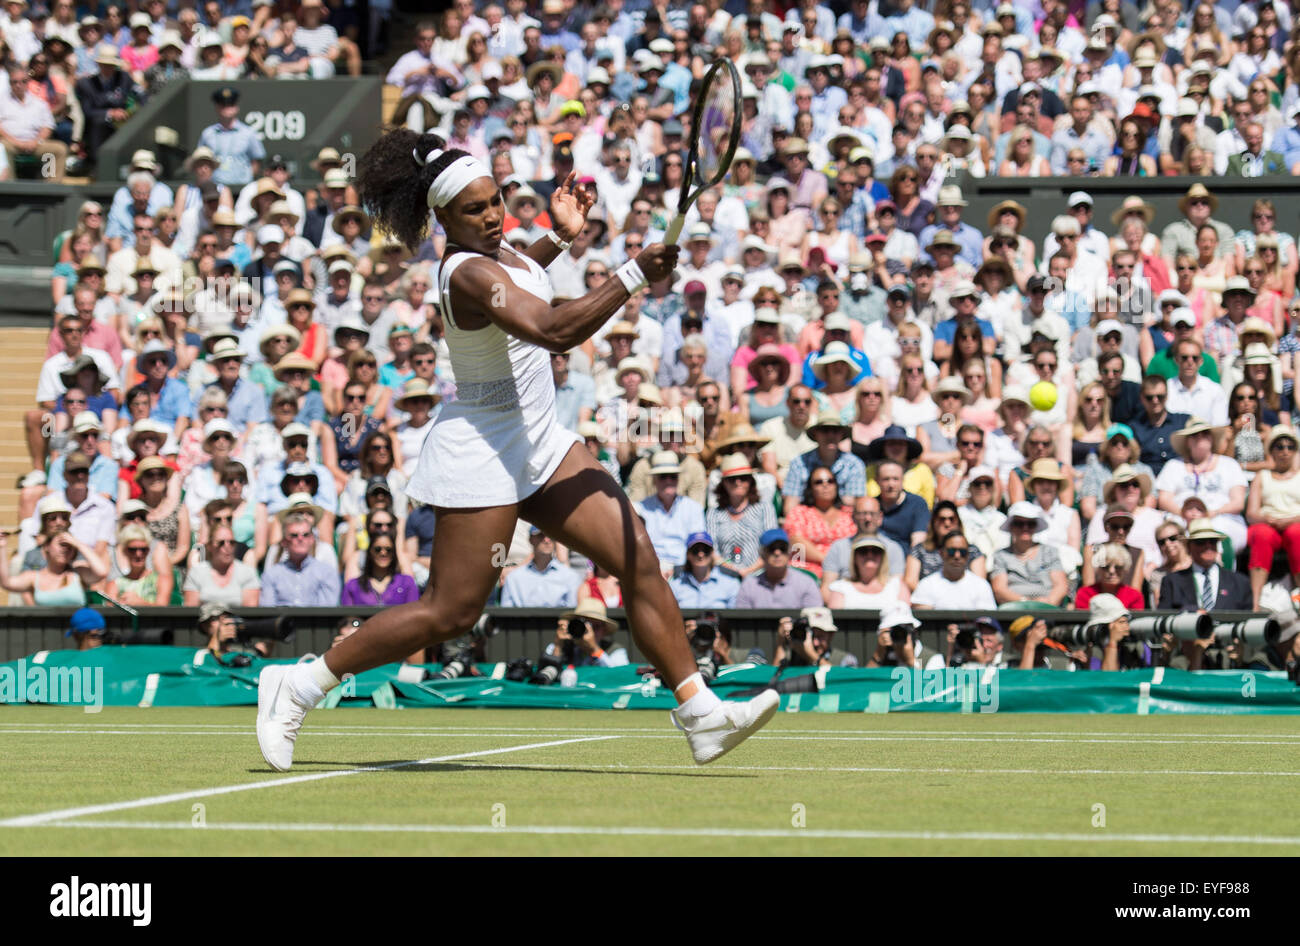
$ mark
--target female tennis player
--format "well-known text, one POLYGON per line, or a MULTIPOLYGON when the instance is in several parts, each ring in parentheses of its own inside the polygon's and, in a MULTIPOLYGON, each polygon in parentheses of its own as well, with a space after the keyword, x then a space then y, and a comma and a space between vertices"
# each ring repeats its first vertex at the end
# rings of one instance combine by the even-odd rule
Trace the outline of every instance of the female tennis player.
POLYGON ((632 635, 679 701, 670 718, 685 733, 696 763, 709 763, 733 748, 772 718, 780 698, 770 689, 746 703, 721 702, 699 676, 676 603, 643 524, 623 490, 557 420, 549 355, 579 346, 624 305, 632 292, 673 272, 679 248, 659 244, 646 247, 596 291, 554 307, 545 268, 579 232, 593 201, 571 173, 553 195, 550 212, 556 228, 521 254, 502 241, 504 203, 488 168, 464 151, 440 149, 436 137, 400 129, 387 132, 359 163, 358 189, 375 222, 413 249, 424 240, 431 208, 448 236, 437 279, 446 337, 457 382, 457 400, 445 406, 426 440, 407 488, 409 496, 434 506, 437 518, 429 585, 421 600, 382 611, 320 659, 295 665, 264 667, 259 680, 258 739, 263 756, 275 770, 288 771, 302 718, 342 677, 392 662, 470 631, 499 578, 502 555, 521 516, 553 539, 577 550, 621 580, 632 635))

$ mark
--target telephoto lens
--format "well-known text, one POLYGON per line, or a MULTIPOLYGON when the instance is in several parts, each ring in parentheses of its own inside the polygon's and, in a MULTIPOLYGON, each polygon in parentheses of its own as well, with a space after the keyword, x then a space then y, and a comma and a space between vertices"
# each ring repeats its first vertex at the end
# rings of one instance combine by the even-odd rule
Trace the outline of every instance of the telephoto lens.
POLYGON ((1217 643, 1225 644, 1235 640, 1249 646, 1256 647, 1276 644, 1282 630, 1279 622, 1271 618, 1254 618, 1237 622, 1223 622, 1214 627, 1213 633, 1217 643))
POLYGON ((1047 636, 1052 640, 1075 648, 1095 645, 1102 646, 1110 639, 1107 625, 1096 625, 1088 626, 1080 625, 1060 625, 1049 628, 1047 636))
POLYGON ((1161 639, 1165 633, 1171 633, 1181 640, 1207 639, 1215 634, 1214 621, 1208 613, 1199 614, 1189 612, 1174 615, 1152 616, 1133 616, 1130 620, 1130 637, 1135 640, 1149 642, 1161 639))

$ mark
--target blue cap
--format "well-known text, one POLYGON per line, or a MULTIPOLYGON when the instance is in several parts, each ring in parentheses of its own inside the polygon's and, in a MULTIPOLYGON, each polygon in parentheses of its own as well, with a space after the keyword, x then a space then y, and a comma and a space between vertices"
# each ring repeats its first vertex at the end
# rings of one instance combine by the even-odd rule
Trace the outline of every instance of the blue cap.
POLYGON ((75 611, 70 618, 69 628, 64 637, 69 637, 76 633, 88 633, 95 630, 103 630, 106 626, 103 616, 98 612, 88 607, 84 607, 75 611))
POLYGON ((1004 633, 1002 626, 996 619, 988 616, 982 616, 976 618, 974 622, 977 625, 982 625, 990 628, 1000 635, 1004 633))
POLYGON ((1122 423, 1114 423, 1105 431, 1105 439, 1108 441, 1118 435, 1122 435, 1132 443, 1137 441, 1134 432, 1130 426, 1122 423))
POLYGON ((778 542, 782 542, 788 545, 790 541, 789 534, 783 529, 777 528, 765 531, 760 537, 760 548, 766 549, 773 544, 778 542))
POLYGON ((530 526, 529 534, 531 536, 529 537, 541 534, 542 530, 535 526, 530 526))
POLYGON ((688 550, 697 545, 701 544, 706 545, 710 548, 714 548, 715 544, 711 536, 708 532, 700 531, 689 535, 686 542, 686 547, 688 550))
POLYGON ((218 270, 224 268, 237 269, 236 264, 230 259, 226 257, 220 257, 214 260, 213 267, 218 270))

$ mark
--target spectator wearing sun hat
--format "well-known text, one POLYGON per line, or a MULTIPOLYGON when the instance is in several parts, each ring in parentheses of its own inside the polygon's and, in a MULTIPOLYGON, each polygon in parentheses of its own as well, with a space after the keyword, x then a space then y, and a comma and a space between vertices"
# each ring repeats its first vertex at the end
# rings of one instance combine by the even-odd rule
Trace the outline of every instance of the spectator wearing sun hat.
MULTIPOLYGON (((233 338, 227 338, 219 341, 214 345, 208 359, 217 368, 218 379, 209 386, 220 388, 228 399, 228 418, 241 438, 248 426, 265 421, 267 417, 267 405, 266 398, 260 386, 244 377, 242 371, 245 354, 233 338)), ((197 414, 192 417, 197 421, 197 414)))
POLYGON ((661 568, 666 572, 686 563, 686 540, 692 534, 706 531, 704 511, 701 504, 678 492, 681 465, 676 454, 667 450, 654 453, 649 471, 656 491, 636 504, 637 511, 643 520, 660 561, 661 568))

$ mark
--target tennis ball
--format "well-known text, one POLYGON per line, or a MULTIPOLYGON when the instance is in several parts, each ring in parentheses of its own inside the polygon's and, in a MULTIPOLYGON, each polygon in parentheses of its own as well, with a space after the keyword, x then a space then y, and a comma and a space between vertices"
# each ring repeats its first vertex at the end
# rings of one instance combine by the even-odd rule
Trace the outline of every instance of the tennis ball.
POLYGON ((1039 381, 1032 386, 1029 393, 1029 400, 1034 409, 1040 411, 1049 411, 1057 404, 1058 394, 1056 386, 1051 381, 1039 381))

